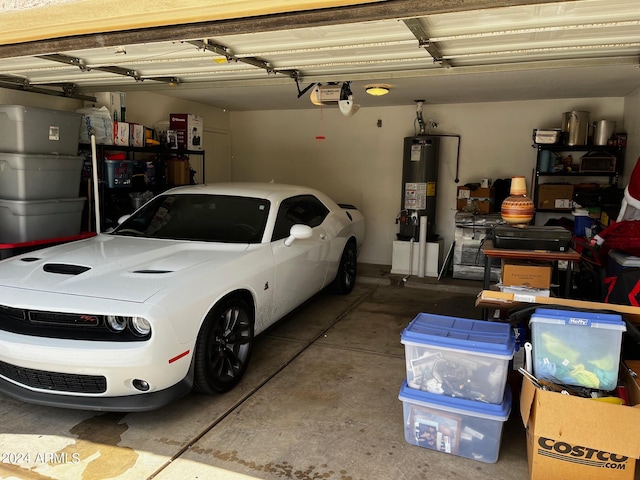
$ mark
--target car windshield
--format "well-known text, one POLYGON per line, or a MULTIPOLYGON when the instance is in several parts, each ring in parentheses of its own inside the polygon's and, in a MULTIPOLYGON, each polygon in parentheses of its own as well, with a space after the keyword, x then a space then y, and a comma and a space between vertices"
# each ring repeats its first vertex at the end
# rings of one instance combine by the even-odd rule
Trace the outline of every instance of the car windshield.
POLYGON ((263 236, 270 205, 266 199, 235 196, 195 194, 168 194, 157 196, 117 227, 112 233, 112 235, 214 242, 239 243, 260 243, 263 236))

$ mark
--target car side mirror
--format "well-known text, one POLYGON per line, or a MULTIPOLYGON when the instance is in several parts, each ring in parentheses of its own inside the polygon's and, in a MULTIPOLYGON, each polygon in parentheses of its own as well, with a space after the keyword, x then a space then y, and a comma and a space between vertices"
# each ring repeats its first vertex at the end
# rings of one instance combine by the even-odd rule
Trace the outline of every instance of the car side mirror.
POLYGON ((302 224, 296 224, 291 227, 289 237, 285 239, 284 244, 288 247, 292 245, 295 240, 299 240, 311 238, 313 233, 312 228, 306 225, 302 224))
POLYGON ((119 226, 121 224, 129 218, 130 218, 131 215, 130 214, 126 214, 118 218, 117 222, 119 226))

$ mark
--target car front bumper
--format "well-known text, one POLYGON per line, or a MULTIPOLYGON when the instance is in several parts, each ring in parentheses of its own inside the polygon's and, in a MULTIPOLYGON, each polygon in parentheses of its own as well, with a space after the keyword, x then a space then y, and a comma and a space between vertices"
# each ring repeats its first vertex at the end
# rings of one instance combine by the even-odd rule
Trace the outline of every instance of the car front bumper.
MULTIPOLYGON (((163 309, 156 306, 98 299, 91 300, 91 306, 83 304, 83 300, 76 299, 76 309, 104 314, 109 311, 114 311, 119 315, 137 315, 149 319, 152 326, 152 334, 148 340, 134 342, 75 340, 33 335, 27 335, 0 330, 0 392, 31 403, 92 410, 127 411, 149 410, 160 406, 188 392, 193 384, 191 364, 195 339, 185 343, 180 341, 163 309)), ((47 311, 56 311, 56 305, 48 301, 45 294, 40 296, 40 306, 47 311)))
POLYGON ((0 377, 0 392, 19 400, 29 403, 40 405, 74 409, 119 412, 133 412, 153 410, 168 404, 189 393, 193 386, 193 373, 191 368, 186 377, 171 387, 157 391, 132 395, 109 397, 104 396, 98 397, 66 395, 54 392, 45 392, 28 389, 0 377))

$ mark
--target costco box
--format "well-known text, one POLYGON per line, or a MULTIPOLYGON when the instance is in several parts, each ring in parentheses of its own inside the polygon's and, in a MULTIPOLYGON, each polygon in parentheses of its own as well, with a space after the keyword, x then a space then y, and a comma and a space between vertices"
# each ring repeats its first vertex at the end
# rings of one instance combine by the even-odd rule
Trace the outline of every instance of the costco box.
POLYGON ((69 198, 67 199, 37 200, 32 201, 10 200, 0 200, 0 243, 19 243, 52 238, 80 235, 82 213, 86 198, 69 198))
POLYGON ((621 316, 617 314, 582 312, 575 310, 561 310, 542 308, 537 308, 530 318, 530 324, 532 335, 534 375, 538 378, 550 380, 558 383, 608 391, 614 390, 617 386, 622 338, 622 334, 627 328, 621 316))
POLYGON ((0 151, 16 153, 77 155, 82 115, 74 112, 47 109, 17 105, 0 105, 0 151))
POLYGON ((403 403, 405 440, 410 444, 468 458, 487 463, 495 463, 498 459, 503 426, 510 413, 512 398, 510 389, 506 390, 499 404, 490 404, 457 398, 444 397, 412 389, 404 381, 398 397, 403 403))
POLYGON ((570 184, 542 184, 538 186, 538 190, 537 209, 553 209, 564 210, 573 208, 573 200, 574 186, 570 184))
POLYGON ((495 206, 495 192, 493 188, 478 188, 472 191, 469 187, 463 186, 459 186, 457 190, 457 211, 471 211, 482 214, 486 214, 494 212, 495 206))
POLYGON ((549 289, 551 282, 551 276, 553 268, 551 262, 541 262, 507 259, 502 259, 501 276, 501 283, 505 286, 523 286, 531 288, 544 289, 549 289))
MULTIPOLYGON (((640 424, 640 408, 609 403, 538 389, 528 380, 524 378, 520 398, 520 412, 526 430, 529 473, 531 480, 561 479, 566 480, 634 480, 636 459, 640 457, 640 436, 637 429, 640 424)), ((630 375, 622 370, 622 381, 630 387, 630 375)))
POLYGON ((170 114, 170 120, 169 129, 176 132, 177 148, 191 150, 202 150, 202 136, 204 132, 203 127, 203 117, 191 114, 170 114))
POLYGON ((57 198, 69 198, 78 196, 80 184, 80 179, 83 166, 83 158, 78 156, 39 155, 16 153, 0 153, 0 196, 7 200, 33 200, 57 198))
POLYGON ((515 338, 510 324, 419 313, 401 333, 401 341, 405 346, 406 371, 408 387, 440 395, 455 397, 495 404, 502 402, 508 370, 508 363, 513 357, 515 346, 515 338))

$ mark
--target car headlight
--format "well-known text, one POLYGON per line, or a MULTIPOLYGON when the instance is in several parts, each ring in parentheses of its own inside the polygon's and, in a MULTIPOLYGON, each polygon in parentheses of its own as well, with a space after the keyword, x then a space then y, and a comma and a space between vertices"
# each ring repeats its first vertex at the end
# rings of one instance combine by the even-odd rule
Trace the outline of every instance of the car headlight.
POLYGON ((149 322, 145 318, 139 317, 131 317, 131 328, 134 333, 141 336, 145 336, 149 335, 151 330, 151 326, 149 322))
POLYGON ((127 326, 128 321, 126 317, 109 315, 106 317, 106 321, 109 328, 115 332, 122 332, 127 326))

